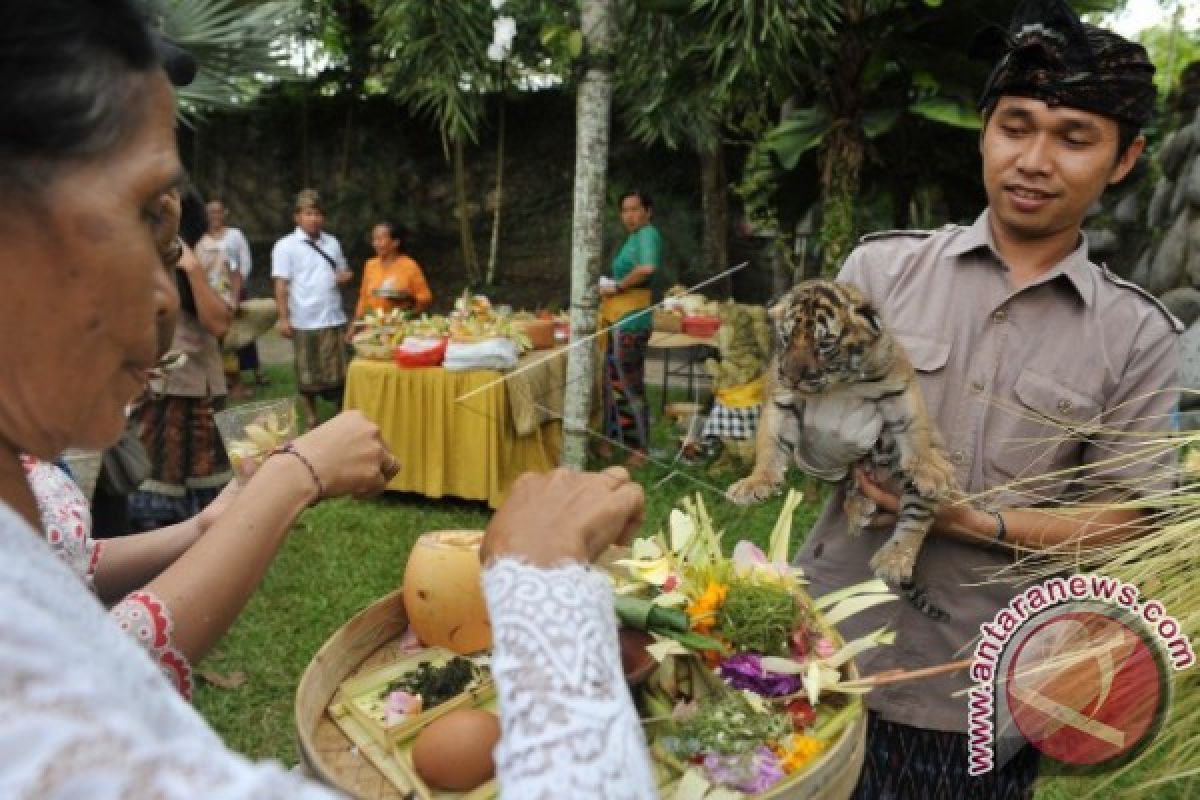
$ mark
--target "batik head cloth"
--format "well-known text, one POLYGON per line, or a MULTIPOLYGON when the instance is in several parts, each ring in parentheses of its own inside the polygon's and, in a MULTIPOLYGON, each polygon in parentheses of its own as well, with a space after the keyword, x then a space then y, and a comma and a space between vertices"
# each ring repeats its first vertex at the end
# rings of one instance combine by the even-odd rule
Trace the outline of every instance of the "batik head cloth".
POLYGON ((987 108, 1002 94, 1035 98, 1053 106, 1065 106, 1103 115, 1142 128, 1149 122, 1154 112, 1156 90, 1152 80, 1155 69, 1143 47, 1112 32, 1080 21, 1064 0, 1026 0, 1015 13, 1004 41, 1007 50, 991 73, 980 100, 980 108, 987 108))

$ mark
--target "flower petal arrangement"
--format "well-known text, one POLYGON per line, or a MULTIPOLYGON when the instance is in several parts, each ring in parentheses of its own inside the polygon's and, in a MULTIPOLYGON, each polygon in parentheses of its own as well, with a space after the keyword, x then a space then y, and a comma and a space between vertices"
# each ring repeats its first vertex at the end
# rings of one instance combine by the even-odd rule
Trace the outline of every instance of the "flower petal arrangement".
POLYGON ((872 647, 893 643, 893 635, 882 629, 844 645, 832 626, 853 613, 896 598, 880 580, 846 588, 814 601, 807 593, 802 571, 788 562, 792 518, 803 497, 792 490, 770 535, 766 552, 750 541, 737 542, 728 557, 700 495, 684 498, 670 514, 665 531, 632 543, 627 557, 612 562, 618 618, 623 625, 649 631, 657 641, 645 648, 660 663, 635 693, 662 784, 674 787, 666 796, 688 798, 781 797, 801 782, 813 765, 864 712, 859 695, 868 690, 851 669, 853 657, 872 647))

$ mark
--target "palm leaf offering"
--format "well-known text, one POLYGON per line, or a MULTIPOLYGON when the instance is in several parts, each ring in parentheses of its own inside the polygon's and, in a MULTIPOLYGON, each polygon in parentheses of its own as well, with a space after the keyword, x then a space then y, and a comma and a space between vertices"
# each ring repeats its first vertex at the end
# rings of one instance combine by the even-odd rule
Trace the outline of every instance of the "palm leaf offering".
POLYGON ((701 496, 685 498, 670 515, 667 530, 632 543, 628 557, 613 561, 618 616, 624 625, 649 631, 656 640, 646 648, 659 664, 636 692, 663 796, 702 798, 749 796, 780 797, 802 784, 822 754, 831 749, 864 710, 857 696, 869 690, 852 667, 853 656, 875 646, 890 644, 893 636, 882 630, 844 644, 821 609, 839 614, 895 599, 878 580, 839 591, 828 603, 815 602, 806 594, 802 572, 787 562, 792 517, 802 498, 795 490, 788 495, 766 553, 750 542, 738 542, 730 558, 722 553, 722 532, 715 530, 701 496))

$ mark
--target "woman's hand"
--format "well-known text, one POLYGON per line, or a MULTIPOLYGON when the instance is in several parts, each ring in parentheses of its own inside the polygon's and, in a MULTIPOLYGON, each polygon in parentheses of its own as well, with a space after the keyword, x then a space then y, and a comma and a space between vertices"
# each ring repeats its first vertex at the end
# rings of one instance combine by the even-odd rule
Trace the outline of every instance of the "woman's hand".
POLYGON ((182 243, 182 250, 176 268, 183 272, 190 277, 191 276, 198 273, 201 269, 199 261, 191 247, 182 243))
POLYGON ((346 411, 293 441, 293 448, 310 462, 320 481, 323 498, 350 495, 361 498, 380 493, 399 471, 400 465, 383 443, 378 426, 369 420, 359 411, 346 411))
POLYGON ((611 467, 599 473, 575 472, 560 468, 547 473, 525 473, 515 482, 508 499, 498 510, 487 527, 480 555, 485 564, 500 556, 516 556, 535 566, 550 567, 565 561, 589 562, 614 543, 627 543, 642 525, 644 510, 644 494, 640 485, 632 481, 624 467, 611 467))

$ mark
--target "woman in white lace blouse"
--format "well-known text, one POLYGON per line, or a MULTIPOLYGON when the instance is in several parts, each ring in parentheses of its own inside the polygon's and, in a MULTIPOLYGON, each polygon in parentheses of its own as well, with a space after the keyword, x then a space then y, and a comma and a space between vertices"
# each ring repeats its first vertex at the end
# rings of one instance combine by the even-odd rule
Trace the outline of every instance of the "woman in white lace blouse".
MULTIPOLYGON (((0 9, 0 261, 7 273, 0 299, 0 798, 298 798, 331 796, 274 763, 253 763, 230 751, 164 678, 154 661, 116 626, 84 584, 53 552, 39 533, 39 515, 19 454, 50 460, 68 446, 101 448, 115 441, 123 426, 123 409, 156 361, 155 322, 179 301, 161 269, 155 234, 161 231, 166 192, 180 179, 171 89, 134 0, 5 0, 0 9)), ((498 753, 500 783, 508 797, 649 797, 654 792, 637 718, 621 678, 609 587, 582 563, 604 545, 632 531, 641 516, 642 492, 619 470, 600 475, 553 474, 523 479, 489 528, 486 590, 495 626, 497 679, 504 702, 504 739, 498 753)), ((379 491, 393 465, 374 428, 360 417, 344 416, 296 441, 295 450, 268 459, 224 514, 178 559, 145 586, 171 608, 203 609, 177 618, 173 634, 182 651, 202 654, 228 626, 259 581, 296 515, 318 497, 379 491)))

